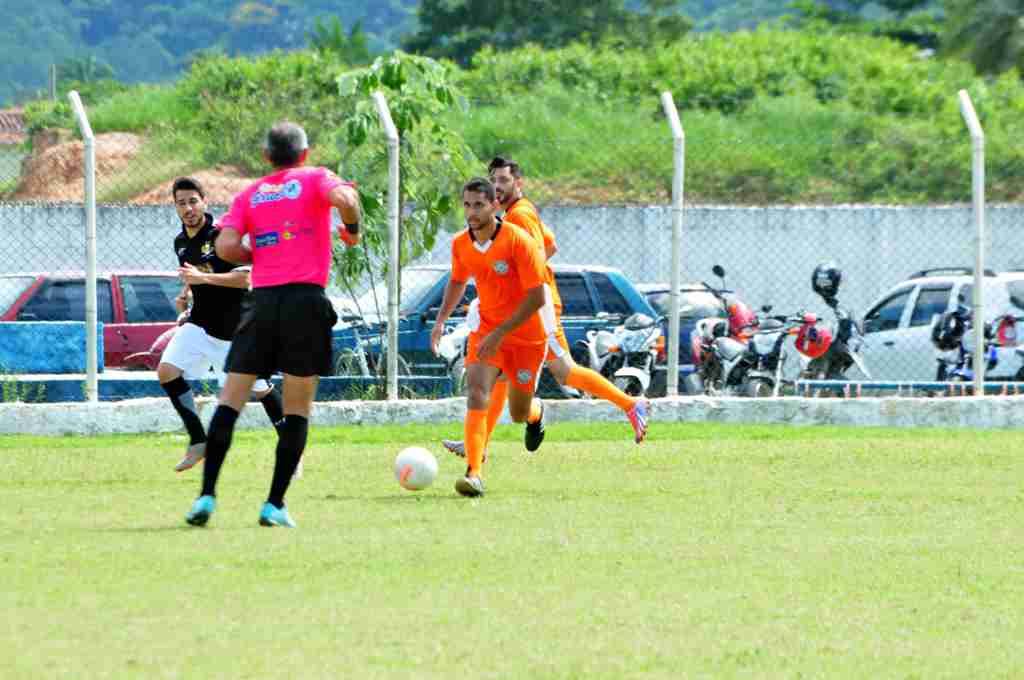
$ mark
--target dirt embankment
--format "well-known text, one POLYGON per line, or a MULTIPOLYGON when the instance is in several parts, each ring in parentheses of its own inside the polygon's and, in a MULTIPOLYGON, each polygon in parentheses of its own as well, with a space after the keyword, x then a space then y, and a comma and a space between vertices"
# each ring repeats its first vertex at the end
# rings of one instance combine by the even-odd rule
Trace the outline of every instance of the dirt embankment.
MULTIPOLYGON (((9 200, 40 202, 82 202, 84 198, 85 149, 82 141, 67 141, 67 134, 45 133, 33 138, 33 153, 24 159, 19 184, 9 200)), ((97 189, 102 202, 102 188, 123 182, 134 172, 132 165, 142 147, 144 139, 138 135, 127 133, 104 133, 96 136, 95 144, 97 189)), ((208 203, 215 205, 226 205, 254 180, 231 167, 217 167, 189 173, 204 186, 208 203)), ((168 177, 126 200, 133 204, 166 204, 171 201, 170 190, 174 177, 168 177)))

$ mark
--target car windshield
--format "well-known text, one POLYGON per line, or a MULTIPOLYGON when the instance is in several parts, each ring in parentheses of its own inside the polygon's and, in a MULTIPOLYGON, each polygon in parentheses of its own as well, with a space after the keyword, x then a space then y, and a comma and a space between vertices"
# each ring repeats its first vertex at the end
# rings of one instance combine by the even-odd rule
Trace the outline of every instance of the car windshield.
MULTIPOLYGON (((400 315, 410 313, 422 298, 449 270, 443 269, 430 269, 407 267, 401 273, 401 290, 400 315)), ((387 280, 382 280, 373 288, 368 289, 356 298, 355 310, 364 315, 378 315, 385 316, 387 312, 387 280)), ((351 296, 345 293, 333 295, 342 308, 354 308, 351 296)))
POLYGON ((35 277, 31 276, 9 276, 0 278, 0 314, 8 311, 22 293, 35 281, 35 277))
MULTIPOLYGON (((679 306, 680 318, 687 319, 696 319, 712 317, 726 317, 726 312, 721 302, 713 294, 703 291, 680 291, 679 300, 679 306)), ((649 302, 660 315, 669 316, 671 300, 669 290, 649 293, 647 297, 649 302)))

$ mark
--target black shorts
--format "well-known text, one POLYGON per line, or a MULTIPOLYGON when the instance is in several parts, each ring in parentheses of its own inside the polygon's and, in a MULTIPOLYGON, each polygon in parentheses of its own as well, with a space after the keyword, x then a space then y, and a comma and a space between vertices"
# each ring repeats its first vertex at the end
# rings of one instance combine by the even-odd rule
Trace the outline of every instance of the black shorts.
POLYGON ((287 284, 254 289, 244 304, 239 325, 234 336, 226 362, 227 372, 257 375, 279 372, 301 377, 332 375, 332 329, 337 320, 337 316, 322 287, 312 284, 287 284))

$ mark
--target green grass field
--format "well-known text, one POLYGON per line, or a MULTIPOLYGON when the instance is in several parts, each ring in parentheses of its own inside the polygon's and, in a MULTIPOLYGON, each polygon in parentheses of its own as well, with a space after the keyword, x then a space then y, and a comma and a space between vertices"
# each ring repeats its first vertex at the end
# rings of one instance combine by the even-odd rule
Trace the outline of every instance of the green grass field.
POLYGON ((522 452, 519 428, 500 427, 486 472, 489 495, 476 501, 458 498, 451 489, 462 465, 439 452, 442 472, 433 488, 406 493, 393 481, 391 463, 398 448, 457 433, 459 427, 314 428, 304 474, 288 495, 297 530, 259 528, 255 520, 269 484, 273 442, 268 432, 239 433, 224 469, 217 512, 206 529, 188 528, 181 519, 198 489, 199 470, 176 476, 171 470, 186 441, 179 434, 92 438, 0 437, 0 612, 0 678, 344 678, 1015 677, 1024 665, 1023 461, 1018 433, 654 424, 649 442, 635 448, 624 424, 553 424, 539 455, 522 452))

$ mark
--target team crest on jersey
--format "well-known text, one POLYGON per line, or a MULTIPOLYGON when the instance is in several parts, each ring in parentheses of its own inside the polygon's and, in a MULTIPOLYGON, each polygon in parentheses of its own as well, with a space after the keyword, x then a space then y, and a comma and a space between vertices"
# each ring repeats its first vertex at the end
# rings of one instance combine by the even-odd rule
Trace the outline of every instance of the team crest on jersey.
POLYGON ((524 369, 519 369, 516 374, 517 380, 520 384, 529 384, 532 379, 532 372, 528 370, 524 369))
POLYGON ((495 272, 501 275, 507 274, 509 270, 509 266, 507 262, 503 260, 499 260, 494 263, 493 268, 495 272))
POLYGON ((282 200, 295 200, 301 195, 302 187, 300 180, 291 180, 283 184, 277 184, 263 183, 259 186, 257 191, 252 194, 250 201, 250 206, 254 207, 263 203, 274 202, 282 200))
POLYGON ((204 256, 209 256, 213 252, 214 248, 214 243, 207 241, 201 247, 201 254, 204 256))

